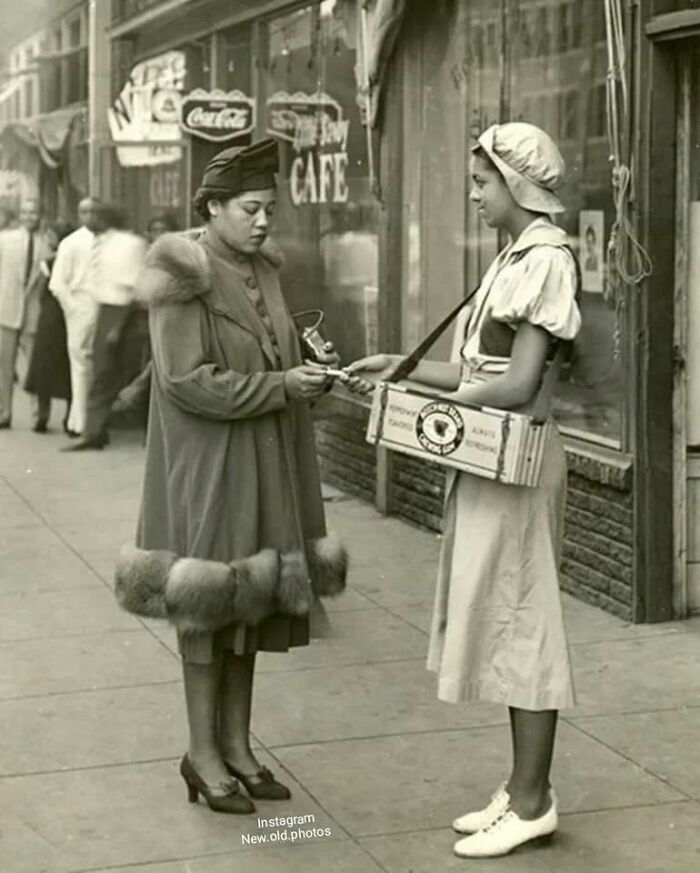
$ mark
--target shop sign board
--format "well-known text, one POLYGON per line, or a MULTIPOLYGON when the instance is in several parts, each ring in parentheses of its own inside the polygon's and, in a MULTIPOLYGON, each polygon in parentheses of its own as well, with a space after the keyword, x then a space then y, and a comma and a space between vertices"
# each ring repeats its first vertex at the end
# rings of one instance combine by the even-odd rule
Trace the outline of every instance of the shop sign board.
POLYGON ((107 111, 112 140, 117 144, 124 143, 123 147, 117 149, 118 160, 123 167, 140 167, 171 163, 181 158, 181 134, 179 120, 186 73, 185 53, 181 51, 171 51, 138 63, 132 70, 128 80, 111 107, 107 111))
POLYGON ((180 125, 185 132, 212 142, 223 142, 243 137, 253 132, 256 124, 256 101, 239 90, 227 92, 217 89, 210 91, 196 89, 182 99, 180 113, 180 125))
POLYGON ((291 144, 296 154, 291 164, 289 182, 292 202, 297 206, 322 203, 344 203, 348 201, 349 193, 346 177, 348 154, 349 120, 344 118, 342 106, 324 91, 310 94, 301 92, 289 93, 281 91, 272 95, 267 102, 267 132, 291 144))

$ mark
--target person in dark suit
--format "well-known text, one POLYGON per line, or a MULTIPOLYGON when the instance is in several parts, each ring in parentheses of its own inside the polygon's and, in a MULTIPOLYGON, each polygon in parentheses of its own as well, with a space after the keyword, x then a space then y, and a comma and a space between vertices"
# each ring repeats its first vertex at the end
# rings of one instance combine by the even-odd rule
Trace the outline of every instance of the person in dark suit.
POLYGON ((45 433, 48 429, 52 399, 64 399, 68 405, 62 426, 68 432, 67 421, 71 398, 71 385, 70 362, 68 354, 66 324, 62 308, 59 302, 49 289, 49 283, 58 245, 66 236, 74 231, 74 226, 64 222, 56 222, 47 229, 47 239, 53 251, 49 257, 41 262, 37 278, 41 306, 34 343, 24 390, 36 397, 37 417, 33 428, 36 433, 45 433))
MULTIPOLYGON (((40 263, 49 256, 51 251, 46 237, 40 230, 40 209, 37 201, 26 201, 21 207, 19 221, 21 226, 0 232, 0 428, 5 429, 11 427, 13 389, 18 358, 22 357, 28 363, 30 359, 40 310, 38 276, 40 263)), ((36 422, 39 413, 35 403, 33 407, 33 416, 36 422)))

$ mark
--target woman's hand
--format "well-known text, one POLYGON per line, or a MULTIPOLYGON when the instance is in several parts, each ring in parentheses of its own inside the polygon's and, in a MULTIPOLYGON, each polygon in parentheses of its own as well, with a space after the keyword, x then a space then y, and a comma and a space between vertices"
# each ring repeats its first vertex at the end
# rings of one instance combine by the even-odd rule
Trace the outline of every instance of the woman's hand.
MULTIPOLYGON (((321 352, 317 351, 315 360, 306 360, 305 363, 312 367, 316 366, 329 367, 334 369, 340 367, 341 359, 339 354, 338 354, 332 341, 326 341, 321 352)), ((333 377, 326 376, 324 390, 327 391, 331 390, 333 383, 333 377)))
POLYGON ((320 397, 325 392, 327 377, 325 373, 320 367, 309 364, 296 367, 285 372, 284 379, 285 390, 289 399, 301 402, 312 402, 320 397))
POLYGON ((340 355, 337 352, 334 345, 331 341, 327 341, 323 347, 323 351, 317 353, 317 363, 326 367, 339 368, 341 361, 340 355))

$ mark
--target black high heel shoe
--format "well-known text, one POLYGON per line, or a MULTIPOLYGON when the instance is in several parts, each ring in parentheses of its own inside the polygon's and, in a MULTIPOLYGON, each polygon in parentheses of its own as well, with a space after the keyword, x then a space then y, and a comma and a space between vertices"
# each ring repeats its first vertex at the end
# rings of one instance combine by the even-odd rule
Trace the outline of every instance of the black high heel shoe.
POLYGON ((249 814, 255 811, 255 807, 251 800, 240 793, 239 785, 235 782, 227 783, 220 783, 217 787, 208 786, 194 769, 186 754, 180 763, 180 773, 187 786, 189 803, 196 803, 200 794, 203 796, 209 808, 216 812, 232 814, 249 814))
POLYGON ((291 798, 291 792, 286 786, 277 781, 269 769, 264 766, 255 774, 251 776, 246 776, 224 760, 224 765, 230 774, 243 783, 249 795, 255 799, 274 800, 286 800, 291 798))

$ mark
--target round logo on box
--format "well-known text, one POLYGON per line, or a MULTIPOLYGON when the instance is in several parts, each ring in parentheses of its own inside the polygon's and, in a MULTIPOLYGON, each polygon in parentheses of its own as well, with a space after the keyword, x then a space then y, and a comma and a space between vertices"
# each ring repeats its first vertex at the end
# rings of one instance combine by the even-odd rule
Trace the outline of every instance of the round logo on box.
POLYGON ((419 442, 424 449, 430 453, 442 456, 446 456, 454 452, 460 445, 464 437, 465 429, 464 422, 458 409, 451 404, 439 400, 428 404, 418 413, 416 424, 416 435, 419 442))

